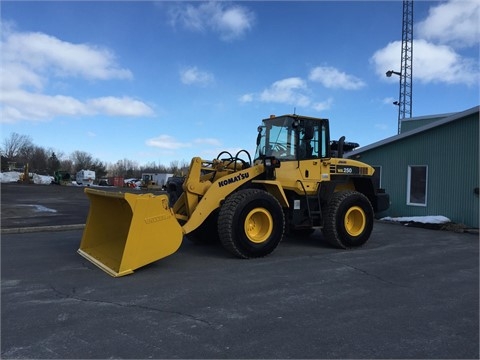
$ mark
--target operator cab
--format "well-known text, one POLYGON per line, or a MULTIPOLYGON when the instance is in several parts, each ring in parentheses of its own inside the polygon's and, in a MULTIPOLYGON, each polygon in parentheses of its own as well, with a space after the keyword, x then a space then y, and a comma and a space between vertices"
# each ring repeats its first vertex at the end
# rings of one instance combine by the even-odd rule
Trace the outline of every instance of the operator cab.
POLYGON ((257 146, 255 160, 273 157, 281 161, 296 161, 309 159, 330 158, 330 151, 329 126, 328 119, 323 119, 307 117, 295 115, 285 115, 277 117, 273 116, 262 121, 262 125, 258 127, 257 146))

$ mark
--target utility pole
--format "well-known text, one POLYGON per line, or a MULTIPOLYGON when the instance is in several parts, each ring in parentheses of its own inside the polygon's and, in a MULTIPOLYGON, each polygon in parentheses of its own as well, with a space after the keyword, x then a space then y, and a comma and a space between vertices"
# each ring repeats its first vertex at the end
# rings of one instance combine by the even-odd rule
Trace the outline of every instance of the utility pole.
POLYGON ((398 106, 398 134, 401 130, 401 120, 403 119, 412 117, 412 83, 413 61, 413 0, 403 0, 403 7, 402 30, 401 59, 401 66, 400 73, 392 70, 387 71, 386 76, 389 77, 393 74, 399 75, 400 77, 399 101, 395 101, 394 104, 398 106))

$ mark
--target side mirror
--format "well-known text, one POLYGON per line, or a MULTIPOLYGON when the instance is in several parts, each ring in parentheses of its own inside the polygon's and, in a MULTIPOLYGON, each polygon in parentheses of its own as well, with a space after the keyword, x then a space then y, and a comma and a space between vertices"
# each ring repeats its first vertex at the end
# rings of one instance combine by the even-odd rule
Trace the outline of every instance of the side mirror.
POLYGON ((257 147, 260 143, 262 134, 263 127, 261 126, 260 125, 257 129, 258 133, 256 141, 256 142, 257 147))

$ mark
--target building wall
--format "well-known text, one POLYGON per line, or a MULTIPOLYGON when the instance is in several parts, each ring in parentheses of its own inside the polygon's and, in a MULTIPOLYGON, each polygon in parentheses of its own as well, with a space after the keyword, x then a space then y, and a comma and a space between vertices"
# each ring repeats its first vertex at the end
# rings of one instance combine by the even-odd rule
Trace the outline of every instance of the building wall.
POLYGON ((370 150, 359 153, 359 160, 374 166, 382 166, 382 185, 390 195, 391 201, 391 208, 379 216, 413 216, 442 215, 448 217, 454 222, 477 228, 479 227, 479 197, 473 190, 479 186, 479 117, 477 112, 471 115, 389 143, 370 150), (427 206, 419 206, 407 205, 407 182, 409 165, 428 165, 427 194, 427 206))

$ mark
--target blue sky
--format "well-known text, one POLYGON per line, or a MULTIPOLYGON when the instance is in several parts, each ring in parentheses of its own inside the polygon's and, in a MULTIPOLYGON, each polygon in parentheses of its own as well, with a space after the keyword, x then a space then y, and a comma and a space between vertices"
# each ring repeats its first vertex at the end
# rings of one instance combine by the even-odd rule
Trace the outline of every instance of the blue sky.
MULTIPOLYGON (((294 1, 187 2, 71 1, 56 2, 1 1, 1 73, 0 114, 2 141, 13 132, 30 136, 34 144, 51 149, 67 157, 75 150, 85 151, 107 164, 127 159, 142 165, 149 163, 168 165, 175 160, 189 162, 193 155, 211 159, 224 149, 234 153, 242 148, 254 153, 257 126, 263 118, 295 112, 302 115, 329 118, 332 138, 345 135, 347 140, 366 145, 396 134, 398 110, 391 102, 398 100, 399 77, 385 77, 386 70, 400 70, 400 53, 402 10, 402 1, 294 1)), ((414 11, 413 117, 466 110, 479 104, 479 28, 480 0, 449 0, 445 1, 415 1, 414 11)))

